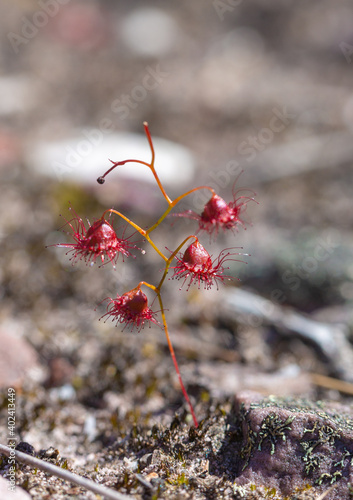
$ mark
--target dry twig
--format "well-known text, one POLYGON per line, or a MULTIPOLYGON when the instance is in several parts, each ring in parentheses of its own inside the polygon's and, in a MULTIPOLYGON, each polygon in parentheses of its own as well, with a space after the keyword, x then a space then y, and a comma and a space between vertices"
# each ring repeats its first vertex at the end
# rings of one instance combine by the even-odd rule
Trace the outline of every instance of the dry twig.
POLYGON ((14 453, 17 461, 43 471, 67 481, 68 481, 102 496, 104 498, 111 500, 131 500, 133 497, 125 495, 110 489, 91 480, 77 475, 71 472, 32 456, 18 451, 1 444, 0 445, 0 453, 8 457, 14 453))

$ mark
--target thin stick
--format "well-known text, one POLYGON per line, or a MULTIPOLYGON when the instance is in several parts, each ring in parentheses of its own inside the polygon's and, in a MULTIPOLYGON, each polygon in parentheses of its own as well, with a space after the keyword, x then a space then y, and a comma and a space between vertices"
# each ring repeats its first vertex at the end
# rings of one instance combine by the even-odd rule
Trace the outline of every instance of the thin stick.
POLYGON ((318 374, 315 373, 310 375, 314 384, 328 389, 332 389, 348 394, 353 395, 353 384, 348 382, 318 374))
POLYGON ((8 457, 14 453, 17 461, 38 469, 84 488, 104 497, 110 500, 131 500, 133 497, 125 495, 96 483, 91 480, 78 475, 37 458, 32 456, 18 451, 4 445, 0 444, 0 453, 8 457))

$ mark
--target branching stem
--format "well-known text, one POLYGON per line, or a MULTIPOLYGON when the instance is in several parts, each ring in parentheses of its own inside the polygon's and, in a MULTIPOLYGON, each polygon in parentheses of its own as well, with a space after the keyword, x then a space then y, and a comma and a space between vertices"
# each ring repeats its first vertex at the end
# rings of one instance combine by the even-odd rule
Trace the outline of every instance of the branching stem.
POLYGON ((103 176, 96 180, 102 185, 105 181, 105 177, 117 167, 133 162, 147 166, 152 172, 159 188, 168 204, 168 208, 166 210, 156 223, 146 230, 143 229, 121 213, 114 209, 108 209, 102 214, 102 220, 107 213, 112 213, 117 215, 122 218, 144 237, 165 262, 165 267, 163 275, 157 287, 142 280, 134 290, 138 290, 143 285, 153 290, 157 295, 160 306, 161 314, 167 341, 170 352, 179 381, 184 396, 189 406, 195 426, 198 427, 198 422, 192 405, 183 383, 179 368, 170 337, 161 294, 161 288, 165 280, 172 262, 176 255, 189 239, 199 240, 195 235, 191 235, 185 238, 181 244, 173 251, 169 257, 166 257, 150 238, 150 233, 156 229, 178 203, 187 196, 201 189, 205 189, 210 191, 214 195, 215 193, 214 189, 208 186, 199 186, 188 191, 173 200, 168 196, 159 178, 154 166, 155 154, 153 143, 147 122, 144 122, 144 128, 151 152, 151 162, 149 163, 143 161, 131 159, 117 162, 110 160, 113 165, 110 169, 105 172, 103 176))
POLYGON ((119 216, 129 223, 135 229, 143 236, 154 249, 161 257, 165 262, 168 262, 168 258, 162 253, 149 236, 147 232, 138 225, 132 221, 126 216, 120 212, 114 209, 108 209, 103 212, 102 218, 104 218, 105 214, 110 213, 112 213, 119 216))

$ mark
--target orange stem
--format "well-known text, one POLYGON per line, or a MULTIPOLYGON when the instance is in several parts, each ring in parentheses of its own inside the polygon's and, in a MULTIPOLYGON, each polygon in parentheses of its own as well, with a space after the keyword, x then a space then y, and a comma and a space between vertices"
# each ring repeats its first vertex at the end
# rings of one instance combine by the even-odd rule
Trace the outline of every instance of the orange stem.
POLYGON ((150 164, 146 162, 140 160, 130 159, 117 162, 110 160, 114 165, 109 169, 101 176, 97 180, 98 184, 103 184, 105 181, 105 177, 117 167, 123 165, 127 163, 138 163, 146 166, 150 168, 159 187, 169 206, 172 202, 172 201, 167 194, 159 178, 154 166, 155 154, 152 139, 149 130, 147 121, 143 123, 145 131, 149 144, 151 151, 152 156, 150 164))
POLYGON ((168 262, 168 257, 165 256, 159 249, 151 239, 147 232, 128 218, 128 217, 118 211, 114 209, 108 209, 103 212, 102 218, 104 218, 105 214, 109 212, 117 215, 124 219, 126 221, 140 233, 149 243, 165 262, 168 262))
POLYGON ((211 187, 207 186, 199 186, 181 195, 173 201, 171 203, 167 209, 157 222, 146 231, 147 233, 148 234, 158 227, 159 225, 169 213, 183 198, 196 191, 200 189, 206 189, 210 190, 214 195, 216 193, 215 192, 211 187))
POLYGON ((169 270, 169 268, 174 258, 178 252, 182 247, 189 239, 194 238, 196 242, 198 239, 195 235, 191 235, 186 238, 183 241, 171 255, 168 259, 166 263, 166 267, 165 268, 164 273, 157 288, 159 290, 160 290, 167 275, 169 270))
POLYGON ((162 193, 168 204, 169 206, 172 202, 171 199, 170 199, 165 190, 158 176, 154 166, 155 155, 154 148, 147 121, 143 123, 145 131, 150 147, 152 156, 150 165, 149 166, 162 193))

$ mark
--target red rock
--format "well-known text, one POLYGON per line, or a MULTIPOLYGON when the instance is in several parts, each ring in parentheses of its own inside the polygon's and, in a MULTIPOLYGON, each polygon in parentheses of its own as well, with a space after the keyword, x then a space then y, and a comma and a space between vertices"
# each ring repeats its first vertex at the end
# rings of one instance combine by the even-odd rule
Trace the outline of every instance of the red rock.
POLYGON ((257 488, 263 487, 276 489, 276 493, 285 496, 290 496, 296 491, 304 491, 308 485, 316 489, 318 495, 328 489, 331 485, 336 484, 325 497, 326 500, 342 500, 351 498, 348 488, 353 482, 353 406, 321 401, 315 402, 292 398, 281 398, 273 396, 262 400, 257 393, 238 394, 236 403, 239 411, 239 419, 242 430, 241 448, 236 450, 237 460, 236 485, 257 488))
POLYGON ((25 339, 11 335, 0 330, 0 343, 1 347, 0 354, 0 388, 19 387, 28 376, 30 371, 39 367, 37 360, 37 354, 33 348, 28 343, 25 339))

